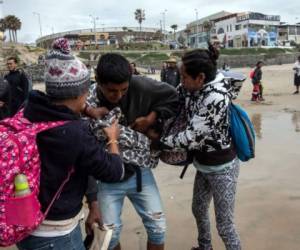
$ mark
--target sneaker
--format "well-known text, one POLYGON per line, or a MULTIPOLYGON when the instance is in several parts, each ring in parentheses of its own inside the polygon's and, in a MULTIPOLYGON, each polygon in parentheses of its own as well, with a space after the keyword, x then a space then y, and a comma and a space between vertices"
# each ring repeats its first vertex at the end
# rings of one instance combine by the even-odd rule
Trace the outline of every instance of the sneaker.
POLYGON ((292 94, 299 94, 299 91, 296 91, 292 94))

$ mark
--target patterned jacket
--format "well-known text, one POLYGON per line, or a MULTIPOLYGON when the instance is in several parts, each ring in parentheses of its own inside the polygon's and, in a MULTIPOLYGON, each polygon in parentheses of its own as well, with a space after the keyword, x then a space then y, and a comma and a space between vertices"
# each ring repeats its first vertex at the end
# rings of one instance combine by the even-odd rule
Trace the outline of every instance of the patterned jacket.
POLYGON ((229 134, 229 117, 228 108, 231 101, 236 95, 236 89, 231 85, 229 81, 225 79, 223 73, 218 73, 216 77, 213 81, 206 84, 203 89, 192 93, 188 92, 180 85, 178 89, 179 96, 181 100, 184 99, 188 123, 186 130, 162 139, 164 144, 173 148, 185 148, 189 150, 196 150, 202 152, 209 152, 227 149, 231 146, 231 138, 229 134))
MULTIPOLYGON (((120 131, 119 142, 120 151, 123 162, 146 168, 152 168, 156 167, 158 159, 151 157, 150 146, 150 141, 145 135, 134 130, 128 127, 119 124, 120 131)), ((122 116, 121 111, 119 107, 115 107, 105 116, 101 119, 90 119, 90 126, 93 133, 100 142, 106 142, 107 138, 103 130, 103 128, 107 127, 111 125, 114 119, 118 119, 122 116)), ((92 96, 89 97, 89 103, 93 105, 92 96)))

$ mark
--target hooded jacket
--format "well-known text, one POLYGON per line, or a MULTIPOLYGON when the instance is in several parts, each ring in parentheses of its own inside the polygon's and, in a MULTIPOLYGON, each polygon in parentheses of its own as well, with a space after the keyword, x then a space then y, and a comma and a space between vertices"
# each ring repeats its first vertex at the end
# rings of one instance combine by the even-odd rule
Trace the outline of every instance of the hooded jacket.
POLYGON ((123 164, 120 157, 115 154, 111 154, 107 153, 92 134, 87 123, 71 110, 65 106, 52 104, 51 99, 46 95, 38 91, 32 91, 27 104, 24 110, 24 116, 32 122, 61 121, 68 121, 64 125, 41 132, 37 136, 37 144, 40 155, 41 163, 41 171, 39 200, 42 206, 44 212, 59 187, 67 175, 69 168, 73 167, 75 171, 63 189, 59 199, 54 202, 47 217, 48 220, 63 220, 71 218, 78 214, 82 207, 82 200, 87 187, 88 176, 92 176, 100 180, 108 182, 116 182, 121 180, 124 173, 123 164))
POLYGON ((236 96, 235 89, 224 77, 223 73, 218 73, 216 77, 213 81, 206 83, 202 89, 192 93, 185 90, 181 84, 178 88, 179 98, 184 101, 185 108, 187 111, 187 118, 188 124, 186 130, 162 139, 162 143, 172 148, 184 148, 194 152, 194 156, 200 164, 211 165, 217 165, 225 163, 235 158, 236 155, 231 142, 231 137, 229 133, 229 114, 228 109, 232 99, 236 96))

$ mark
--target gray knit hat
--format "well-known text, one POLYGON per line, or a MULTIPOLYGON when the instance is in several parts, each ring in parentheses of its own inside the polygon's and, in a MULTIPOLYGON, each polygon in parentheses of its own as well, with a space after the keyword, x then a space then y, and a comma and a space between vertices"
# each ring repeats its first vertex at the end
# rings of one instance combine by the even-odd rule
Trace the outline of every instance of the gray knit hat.
POLYGON ((45 75, 46 93, 50 96, 57 99, 65 99, 77 97, 87 91, 90 85, 90 74, 88 70, 84 64, 77 58, 71 54, 70 46, 67 39, 63 38, 59 38, 54 41, 52 46, 52 50, 49 51, 45 59, 45 75))

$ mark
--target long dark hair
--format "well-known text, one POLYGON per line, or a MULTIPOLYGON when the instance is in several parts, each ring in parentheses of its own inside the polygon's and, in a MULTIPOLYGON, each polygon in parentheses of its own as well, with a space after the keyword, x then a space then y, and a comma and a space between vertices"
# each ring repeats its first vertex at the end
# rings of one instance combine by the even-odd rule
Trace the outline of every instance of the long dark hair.
POLYGON ((200 73, 204 73, 205 75, 205 83, 209 82, 215 79, 217 72, 217 60, 219 56, 219 52, 213 45, 209 43, 208 46, 208 50, 198 49, 185 53, 182 58, 182 62, 185 68, 186 73, 192 77, 194 80, 199 74, 200 73))

